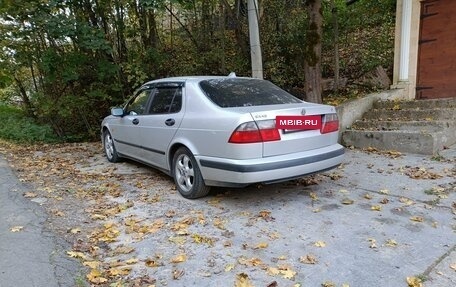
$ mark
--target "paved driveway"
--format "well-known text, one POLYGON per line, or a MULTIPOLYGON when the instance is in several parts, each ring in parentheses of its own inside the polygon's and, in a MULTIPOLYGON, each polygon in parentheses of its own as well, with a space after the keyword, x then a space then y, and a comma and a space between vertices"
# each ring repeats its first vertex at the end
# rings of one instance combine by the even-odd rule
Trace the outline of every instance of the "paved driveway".
MULTIPOLYGON (((50 220, 57 222, 75 217, 78 212, 88 217, 85 221, 73 222, 82 232, 75 235, 74 256, 88 267, 88 278, 94 283, 121 283, 127 286, 220 286, 407 286, 406 277, 425 279, 424 286, 456 286, 456 184, 455 149, 448 150, 439 157, 432 157, 347 150, 346 163, 337 170, 298 181, 266 186, 254 186, 243 189, 216 189, 207 197, 196 200, 186 200, 177 193, 170 178, 149 168, 129 162, 114 165, 104 160, 95 147, 78 147, 75 153, 70 146, 63 152, 57 150, 33 153, 34 162, 47 162, 41 169, 58 170, 49 162, 60 162, 60 172, 53 175, 61 182, 59 187, 54 181, 44 189, 60 198, 56 203, 72 201, 72 211, 65 210, 68 204, 60 205, 61 214, 50 220), (67 159, 73 155, 78 154, 78 159, 67 159)), ((42 197, 48 202, 54 202, 37 188, 38 200, 42 197)), ((29 174, 24 180, 40 178, 29 174)), ((20 166, 25 172, 30 166, 20 166)))
POLYGON ((54 235, 46 226, 46 214, 44 209, 24 198, 22 194, 28 190, 11 171, 4 158, 0 155, 0 257, 0 287, 33 286, 42 287, 74 286, 77 281, 78 277, 84 276, 78 263, 66 256, 65 252, 70 248, 69 244, 54 235))

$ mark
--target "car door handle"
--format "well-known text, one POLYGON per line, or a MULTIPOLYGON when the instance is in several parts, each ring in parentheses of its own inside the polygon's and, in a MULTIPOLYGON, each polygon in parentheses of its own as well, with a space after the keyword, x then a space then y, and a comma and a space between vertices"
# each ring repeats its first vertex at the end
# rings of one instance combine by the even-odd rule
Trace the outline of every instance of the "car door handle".
POLYGON ((169 126, 173 126, 175 124, 175 120, 173 119, 167 119, 165 122, 166 125, 169 126))
POLYGON ((136 118, 135 117, 132 121, 133 124, 135 125, 139 124, 139 120, 136 118))

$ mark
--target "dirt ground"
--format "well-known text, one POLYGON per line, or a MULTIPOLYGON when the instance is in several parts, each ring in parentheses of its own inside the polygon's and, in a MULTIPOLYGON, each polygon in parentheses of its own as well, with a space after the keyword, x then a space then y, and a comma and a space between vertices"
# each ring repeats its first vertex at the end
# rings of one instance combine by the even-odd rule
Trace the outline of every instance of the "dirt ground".
POLYGON ((45 207, 49 214, 48 226, 73 246, 67 253, 87 267, 87 282, 77 281, 77 286, 269 286, 419 286, 421 280, 430 286, 456 286, 455 230, 456 190, 456 176, 455 159, 451 156, 423 157, 390 152, 380 153, 373 149, 365 151, 348 150, 346 163, 333 171, 285 183, 265 186, 257 185, 242 189, 214 188, 209 196, 196 200, 186 200, 177 193, 171 178, 151 168, 128 161, 118 164, 109 163, 104 157, 100 143, 24 146, 2 143, 0 148, 19 177, 31 189, 22 196, 45 207))

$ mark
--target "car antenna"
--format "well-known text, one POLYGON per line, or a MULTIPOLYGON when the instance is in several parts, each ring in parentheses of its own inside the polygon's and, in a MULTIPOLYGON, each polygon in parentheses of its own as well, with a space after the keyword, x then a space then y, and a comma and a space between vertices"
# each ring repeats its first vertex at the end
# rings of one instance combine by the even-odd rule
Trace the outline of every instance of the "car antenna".
POLYGON ((233 78, 237 77, 235 72, 231 72, 228 76, 229 78, 233 78))

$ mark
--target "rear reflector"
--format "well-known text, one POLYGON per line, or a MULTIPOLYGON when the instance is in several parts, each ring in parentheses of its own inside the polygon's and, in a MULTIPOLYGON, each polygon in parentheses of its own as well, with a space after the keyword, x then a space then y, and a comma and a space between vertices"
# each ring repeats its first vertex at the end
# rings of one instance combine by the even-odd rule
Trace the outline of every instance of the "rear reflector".
POLYGON ((339 131, 339 122, 337 114, 327 114, 322 116, 322 125, 320 130, 322 135, 327 133, 339 131))
POLYGON ((270 141, 276 141, 281 139, 279 131, 275 127, 275 120, 262 120, 264 121, 250 122, 244 123, 238 126, 229 139, 229 143, 243 144, 244 143, 254 143, 270 141))

